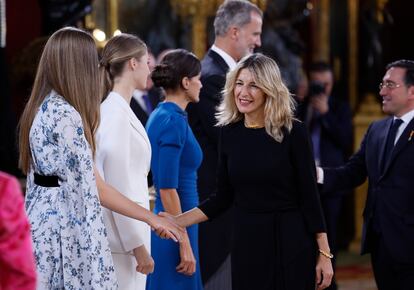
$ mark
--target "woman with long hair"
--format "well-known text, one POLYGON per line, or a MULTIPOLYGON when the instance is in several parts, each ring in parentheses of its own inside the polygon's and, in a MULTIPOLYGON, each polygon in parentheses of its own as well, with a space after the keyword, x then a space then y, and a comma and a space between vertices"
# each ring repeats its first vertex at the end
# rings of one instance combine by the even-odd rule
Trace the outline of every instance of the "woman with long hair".
MULTIPOLYGON (((105 181, 126 196, 143 207, 149 210, 149 198, 147 176, 150 168, 151 148, 145 129, 130 107, 130 103, 134 89, 145 89, 149 73, 147 48, 144 42, 134 35, 122 33, 110 39, 102 50, 100 62, 101 72, 105 81, 104 101, 101 105, 100 116, 100 124, 96 136, 97 147, 96 160, 97 169, 105 181)), ((150 227, 143 222, 137 221, 107 209, 103 209, 104 222, 107 230, 114 266, 120 289, 127 290, 144 290, 146 283, 146 275, 154 270, 154 262, 150 255, 150 227)))
POLYGON ((117 289, 117 284, 103 220, 100 204, 120 213, 146 222, 161 235, 179 239, 181 230, 172 224, 158 218, 146 209, 129 200, 113 188, 105 183, 94 168, 95 141, 94 135, 99 122, 99 107, 102 96, 102 83, 99 71, 98 55, 94 41, 91 35, 81 30, 67 27, 59 30, 52 35, 46 44, 40 60, 32 92, 20 121, 19 141, 20 155, 20 167, 27 176, 26 209, 30 222, 38 275, 38 289, 117 289))
MULTIPOLYGON (((198 102, 201 85, 200 78, 201 64, 195 55, 183 49, 177 49, 169 52, 165 55, 160 64, 155 67, 152 73, 152 79, 155 86, 163 88, 165 92, 165 101, 159 104, 155 111, 151 114, 146 126, 152 148, 153 156, 151 163, 154 185, 156 189, 155 213, 165 211, 173 215, 177 215, 198 205, 198 195, 196 183, 197 171, 202 159, 202 151, 189 126, 185 109, 190 102, 198 102)), ((179 245, 161 239, 152 235, 152 252, 156 265, 154 273, 148 276, 148 285, 147 290, 201 290, 202 286, 198 258, 198 226, 187 227, 187 234, 183 238, 179 245)))
POLYGON ((250 289, 273 290, 308 290, 323 289, 329 286, 333 273, 330 259, 331 255, 325 231, 325 226, 316 184, 315 168, 309 139, 305 125, 294 119, 293 115, 294 101, 282 80, 278 66, 272 59, 261 54, 253 54, 242 59, 232 71, 228 73, 223 98, 216 115, 221 131, 219 146, 219 163, 217 175, 217 193, 196 208, 177 217, 178 224, 185 226, 212 219, 234 204, 235 211, 232 256, 232 288, 239 290, 250 289))

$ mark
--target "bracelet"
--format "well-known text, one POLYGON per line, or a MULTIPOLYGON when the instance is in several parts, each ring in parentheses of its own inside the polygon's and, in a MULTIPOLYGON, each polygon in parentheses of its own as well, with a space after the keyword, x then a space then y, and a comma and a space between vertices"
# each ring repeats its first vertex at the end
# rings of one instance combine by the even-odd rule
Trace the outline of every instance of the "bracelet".
POLYGON ((331 253, 329 253, 320 249, 318 250, 320 254, 321 254, 327 258, 331 259, 335 256, 331 253))

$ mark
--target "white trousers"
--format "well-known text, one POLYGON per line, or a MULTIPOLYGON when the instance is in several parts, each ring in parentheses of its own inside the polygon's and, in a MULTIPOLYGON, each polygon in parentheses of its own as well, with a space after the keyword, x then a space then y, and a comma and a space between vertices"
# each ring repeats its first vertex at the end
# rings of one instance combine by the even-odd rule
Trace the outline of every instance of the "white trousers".
POLYGON ((136 271, 136 267, 137 265, 136 260, 134 256, 129 254, 120 254, 112 253, 112 256, 116 275, 119 287, 117 288, 120 290, 145 290, 146 284, 147 275, 142 274, 136 271))

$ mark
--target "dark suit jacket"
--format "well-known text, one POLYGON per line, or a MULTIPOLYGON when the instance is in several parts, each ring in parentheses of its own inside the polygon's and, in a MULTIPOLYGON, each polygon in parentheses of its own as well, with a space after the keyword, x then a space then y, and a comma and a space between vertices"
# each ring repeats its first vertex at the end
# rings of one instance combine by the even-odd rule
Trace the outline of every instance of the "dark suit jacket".
MULTIPOLYGON (((147 113, 133 97, 131 100, 130 106, 133 111, 144 127, 145 127, 149 116, 148 115, 147 113)), ((161 93, 160 89, 156 88, 151 88, 147 93, 149 97, 150 102, 152 106, 153 111, 154 110, 160 101, 161 93)))
MULTIPOLYGON (((215 116, 216 108, 221 100, 221 92, 224 87, 226 74, 229 68, 223 58, 210 49, 202 61, 201 80, 203 86, 200 92, 200 100, 198 104, 191 103, 187 108, 189 123, 203 151, 203 160, 198 172, 198 191, 201 202, 208 198, 215 191, 216 183, 216 174, 218 155, 218 149, 219 129, 215 127, 216 121, 215 116)), ((229 254, 230 250, 231 234, 231 220, 230 211, 214 221, 200 224, 199 229, 200 265, 203 281, 205 282, 211 277, 229 254)))
MULTIPOLYGON (((352 148, 352 114, 348 103, 343 100, 331 96, 329 99, 329 112, 319 118, 319 123, 321 128, 320 145, 320 162, 322 167, 331 166, 338 166, 343 164, 349 155, 347 155, 352 148)), ((298 111, 298 118, 305 122, 308 119, 307 112, 308 103, 304 103, 299 106, 298 111)))
POLYGON ((376 218, 376 224, 380 226, 383 238, 392 257, 399 262, 412 264, 414 260, 414 186, 414 138, 409 138, 414 130, 414 119, 409 123, 396 144, 389 161, 382 173, 381 167, 387 135, 392 122, 392 118, 387 118, 371 124, 361 144, 359 151, 351 157, 349 161, 343 166, 335 169, 324 168, 324 183, 323 190, 331 190, 335 188, 350 188, 362 184, 367 176, 369 182, 367 199, 363 214, 364 220, 362 243, 362 253, 367 253, 371 251, 372 227, 373 219, 376 218), (377 214, 373 215, 375 210, 377 214))

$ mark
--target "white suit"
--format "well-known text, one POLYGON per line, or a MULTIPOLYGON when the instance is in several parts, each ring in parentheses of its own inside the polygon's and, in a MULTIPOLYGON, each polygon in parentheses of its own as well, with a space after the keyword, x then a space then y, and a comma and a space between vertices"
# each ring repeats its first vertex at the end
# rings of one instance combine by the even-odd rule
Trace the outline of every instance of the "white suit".
MULTIPOLYGON (((101 106, 101 121, 96 136, 97 149, 96 158, 96 165, 99 172, 105 181, 127 197, 149 210, 149 200, 147 176, 150 169, 151 147, 145 129, 137 118, 124 98, 117 93, 111 92, 101 106)), ((136 272, 136 261, 131 250, 144 244, 150 254, 150 227, 144 223, 113 212, 104 208, 104 221, 107 231, 110 248, 119 285, 119 289, 126 290, 145 290, 146 275, 136 272)))

